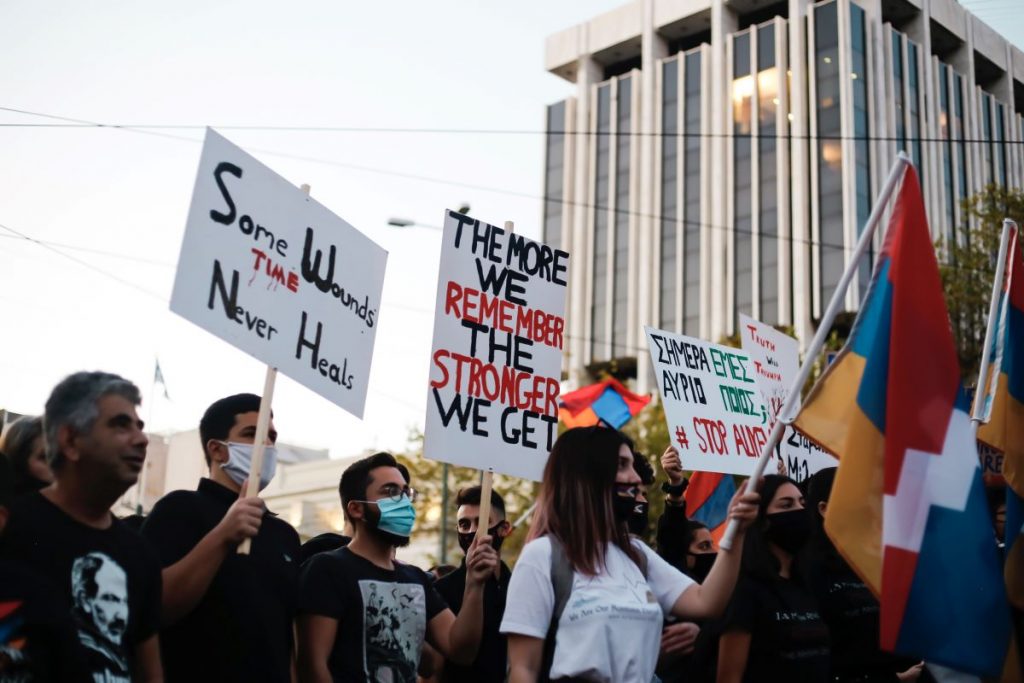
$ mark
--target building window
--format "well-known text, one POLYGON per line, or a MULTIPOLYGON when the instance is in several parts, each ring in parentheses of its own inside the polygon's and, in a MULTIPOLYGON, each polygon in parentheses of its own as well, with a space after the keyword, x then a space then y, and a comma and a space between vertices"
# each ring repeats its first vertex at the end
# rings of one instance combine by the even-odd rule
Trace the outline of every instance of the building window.
POLYGON ((778 224, 777 119, 779 100, 779 70, 776 64, 775 51, 775 25, 771 24, 758 29, 757 65, 758 125, 758 159, 759 181, 758 204, 759 228, 759 272, 760 300, 759 319, 769 324, 779 323, 778 297, 779 293, 778 224))
POLYGON ((683 314, 683 330, 686 335, 700 336, 701 292, 701 255, 700 244, 701 224, 700 215, 701 207, 702 91, 702 57, 699 48, 685 55, 685 127, 684 150, 683 247, 684 271, 683 294, 684 303, 683 314))
POLYGON ((918 64, 919 60, 919 48, 914 42, 907 40, 908 54, 907 74, 909 90, 909 101, 908 106, 910 122, 910 148, 912 160, 920 176, 921 170, 921 149, 920 90, 919 85, 920 77, 918 64))
POLYGON ((734 328, 738 327, 738 313, 752 314, 752 187, 751 183, 752 149, 752 105, 755 87, 754 79, 751 73, 751 37, 750 30, 735 34, 733 46, 733 78, 732 91, 734 126, 733 132, 734 176, 733 188, 734 228, 734 250, 733 254, 734 284, 734 328))
MULTIPOLYGON (((871 211, 870 160, 868 96, 867 41, 865 11, 855 4, 851 3, 851 72, 849 76, 852 87, 853 113, 855 192, 855 217, 858 236, 866 224, 871 211)), ((870 249, 867 257, 861 260, 858 271, 858 278, 861 298, 865 296, 870 283, 872 266, 874 259, 870 249)))
POLYGON ((595 158, 596 172, 594 193, 595 201, 593 259, 593 283, 591 316, 591 346, 593 359, 607 359, 607 342, 606 328, 608 309, 607 292, 609 255, 608 250, 609 223, 608 208, 609 201, 611 92, 609 83, 598 87, 597 92, 595 158))
MULTIPOLYGON (((957 140, 956 148, 957 158, 957 199, 961 201, 969 195, 967 176, 967 156, 964 111, 964 81, 961 75, 954 73, 953 110, 954 114, 953 123, 953 132, 957 140)), ((961 240, 966 243, 969 239, 969 232, 965 224, 960 234, 961 240)))
POLYGON ((628 271, 629 261, 630 181, 631 119, 632 81, 630 77, 622 77, 618 83, 616 135, 616 196, 614 217, 614 253, 612 322, 613 326, 613 357, 628 356, 627 338, 628 334, 629 275, 628 271))
POLYGON ((995 175, 993 165, 993 159, 991 147, 992 133, 992 123, 991 96, 983 91, 981 95, 982 113, 982 130, 983 142, 982 146, 983 152, 984 184, 988 184, 994 182, 995 175))
POLYGON ((556 248, 562 248, 563 211, 563 194, 564 147, 565 138, 564 127, 566 103, 563 101, 547 107, 546 163, 545 168, 545 190, 543 220, 544 242, 556 248))
POLYGON ((663 63, 661 162, 661 193, 659 326, 663 329, 677 331, 676 308, 676 285, 678 273, 677 260, 677 204, 678 118, 679 96, 678 79, 679 61, 675 59, 663 63))
POLYGON ((1005 106, 1001 103, 997 103, 995 107, 994 137, 993 141, 994 161, 994 174, 997 182, 1001 187, 1006 188, 1007 184, 1006 149, 1004 145, 1005 135, 1005 106))
POLYGON ((939 118, 939 128, 942 152, 943 180, 944 191, 945 239, 951 243, 956 239, 955 228, 955 204, 956 200, 953 183, 953 158, 950 128, 951 122, 949 101, 950 77, 950 69, 948 65, 940 62, 939 69, 939 103, 940 107, 939 118))
POLYGON ((905 112, 903 50, 903 39, 902 34, 892 29, 892 59, 894 91, 895 131, 898 151, 909 151, 907 145, 905 119, 905 112))
POLYGON ((844 271, 844 251, 840 93, 838 41, 838 18, 836 2, 816 7, 814 18, 815 73, 817 127, 819 233, 818 258, 820 277, 820 302, 822 309, 830 300, 844 271))

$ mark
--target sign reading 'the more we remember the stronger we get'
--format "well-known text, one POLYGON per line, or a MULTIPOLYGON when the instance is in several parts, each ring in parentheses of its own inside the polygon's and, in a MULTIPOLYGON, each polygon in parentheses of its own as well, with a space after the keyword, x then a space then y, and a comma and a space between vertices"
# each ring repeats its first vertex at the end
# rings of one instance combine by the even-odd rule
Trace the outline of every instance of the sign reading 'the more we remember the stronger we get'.
POLYGON ((171 310, 279 371, 360 418, 363 414, 388 252, 319 203, 211 129, 207 130, 171 300, 171 310))
POLYGON ((698 339, 646 327, 652 361, 663 403, 671 443, 678 449, 684 469, 750 475, 769 435, 769 417, 758 388, 749 355, 742 350, 714 344, 698 339))
POLYGON ((564 316, 569 255, 563 251, 449 210, 444 223, 424 438, 424 455, 428 458, 539 481, 557 433, 560 380, 565 332, 564 316))

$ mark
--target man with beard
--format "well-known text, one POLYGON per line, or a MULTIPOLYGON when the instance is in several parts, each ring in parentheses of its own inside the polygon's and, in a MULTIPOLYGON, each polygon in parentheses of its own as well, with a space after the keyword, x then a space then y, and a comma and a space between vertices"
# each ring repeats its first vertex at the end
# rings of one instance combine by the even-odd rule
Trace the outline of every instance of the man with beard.
POLYGON ((100 372, 80 372, 67 377, 55 387, 45 405, 44 418, 47 460, 55 476, 53 485, 22 497, 12 505, 0 557, 22 564, 40 579, 50 583, 52 592, 74 616, 87 678, 105 683, 162 680, 158 635, 161 589, 160 565, 144 539, 111 515, 110 508, 138 478, 145 459, 148 442, 136 410, 141 400, 137 386, 116 375, 100 372))
POLYGON ((486 536, 471 544, 467 557, 468 572, 462 608, 457 618, 447 607, 424 572, 393 559, 395 548, 407 546, 416 515, 412 504, 415 497, 391 454, 379 453, 354 463, 341 475, 340 492, 344 513, 353 526, 353 538, 346 547, 315 555, 304 565, 300 582, 298 630, 300 678, 305 681, 325 682, 336 681, 415 683, 424 640, 448 659, 465 665, 474 661, 482 632, 484 583, 498 565, 497 553, 486 536))

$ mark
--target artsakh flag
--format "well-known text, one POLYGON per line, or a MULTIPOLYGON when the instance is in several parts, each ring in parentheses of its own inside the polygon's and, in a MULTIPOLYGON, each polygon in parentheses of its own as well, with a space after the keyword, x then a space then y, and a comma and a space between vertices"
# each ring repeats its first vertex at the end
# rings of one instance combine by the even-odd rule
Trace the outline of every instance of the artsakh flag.
POLYGON ((708 527, 716 544, 718 544, 727 527, 728 505, 736 491, 734 477, 730 474, 697 471, 692 474, 684 495, 687 514, 689 518, 703 523, 708 527))
POLYGON ((1007 652, 1010 617, 965 395, 961 383, 954 342, 915 169, 907 167, 870 288, 846 346, 810 394, 795 422, 798 429, 840 458, 824 526, 840 553, 879 597, 881 648, 977 675, 999 675, 1007 652))
POLYGON ((1006 553, 1005 578, 1010 601, 1019 609, 1024 610, 1024 541, 1021 537, 1024 532, 1024 265, 1017 226, 1013 226, 1009 239, 1004 276, 998 309, 996 330, 988 353, 992 364, 991 380, 985 392, 979 391, 977 400, 986 400, 985 411, 988 422, 979 427, 978 439, 1003 453, 1003 476, 1007 484, 1006 536, 1005 541, 1006 553))
POLYGON ((609 378, 595 384, 561 395, 559 402, 559 418, 568 428, 591 426, 601 422, 618 429, 639 413, 651 401, 651 396, 635 394, 614 378, 609 378))

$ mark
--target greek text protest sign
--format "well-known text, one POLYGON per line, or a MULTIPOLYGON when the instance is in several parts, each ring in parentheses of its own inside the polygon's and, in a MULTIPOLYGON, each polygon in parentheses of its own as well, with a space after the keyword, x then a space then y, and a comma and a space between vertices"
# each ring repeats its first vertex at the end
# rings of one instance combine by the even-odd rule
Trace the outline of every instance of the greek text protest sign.
POLYGON ((664 406, 670 440, 679 451, 683 468, 693 470, 750 475, 769 435, 769 417, 756 384, 752 363, 744 351, 714 344, 698 339, 646 327, 653 366, 664 406))
POLYGON ((361 418, 363 412, 380 306, 387 253, 358 230, 209 128, 206 135, 171 299, 170 309, 361 418))
MULTIPOLYGON (((787 398, 790 385, 799 372, 799 351, 798 342, 790 336, 740 313, 740 331, 742 347, 750 356, 754 369, 755 380, 770 414, 772 425, 787 398)), ((798 481, 802 481, 822 468, 837 466, 838 461, 804 437, 791 426, 787 426, 774 456, 783 458, 788 476, 798 481)))
POLYGON ((557 432, 559 383, 564 342, 564 316, 569 254, 450 210, 445 218, 437 297, 423 453, 428 458, 539 481, 557 432))

